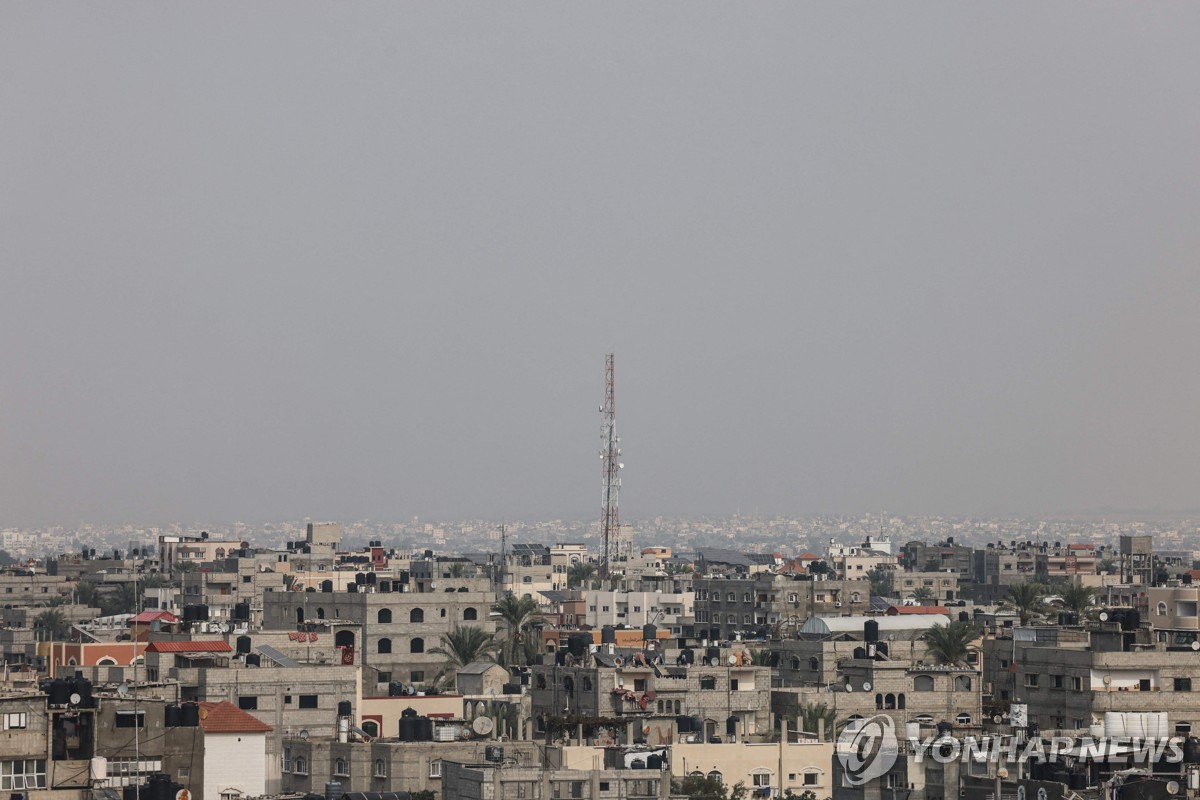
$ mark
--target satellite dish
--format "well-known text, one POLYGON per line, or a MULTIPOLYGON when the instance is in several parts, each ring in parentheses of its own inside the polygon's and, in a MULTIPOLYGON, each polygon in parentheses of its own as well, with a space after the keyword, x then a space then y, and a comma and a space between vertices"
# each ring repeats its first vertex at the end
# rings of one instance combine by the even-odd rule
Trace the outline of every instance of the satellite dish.
POLYGON ((1193 651, 1200 651, 1200 641, 1194 640, 1190 646, 1193 651))
POLYGON ((1102 680, 1105 686, 1112 684, 1112 677, 1109 675, 1105 675, 1102 680))
POLYGON ((731 654, 728 658, 728 664, 731 666, 736 666, 738 662, 737 656, 731 654))
POLYGON ((1002 723, 1003 719, 1001 715, 998 714, 993 717, 993 721, 996 725, 1002 723))
POLYGON ((846 685, 845 683, 845 691, 849 693, 853 693, 853 688, 852 684, 847 683, 846 685))
POLYGON ((127 682, 123 682, 118 685, 117 690, 118 694, 123 697, 129 694, 129 686, 127 682))
POLYGON ((715 656, 710 659, 710 666, 716 667, 720 665, 720 658, 715 656))
POLYGON ((1106 611, 1101 611, 1098 616, 1100 621, 1105 622, 1103 621, 1108 621, 1109 617, 1109 613, 1106 611))
POLYGON ((477 717, 472 722, 471 727, 474 733, 480 736, 487 736, 491 734, 494 729, 494 724, 491 718, 485 717, 477 717))
POLYGON ((1168 781, 1165 788, 1168 794, 1178 794, 1180 790, 1180 786, 1179 782, 1175 781, 1168 781))
POLYGON ((307 729, 302 729, 299 733, 300 738, 303 740, 308 740, 310 734, 307 729))
POLYGON ((82 696, 78 693, 72 693, 69 698, 69 703, 72 705, 78 705, 82 700, 82 696))
POLYGON ((865 692, 869 692, 871 690, 872 686, 870 682, 864 682, 862 686, 862 690, 865 692))

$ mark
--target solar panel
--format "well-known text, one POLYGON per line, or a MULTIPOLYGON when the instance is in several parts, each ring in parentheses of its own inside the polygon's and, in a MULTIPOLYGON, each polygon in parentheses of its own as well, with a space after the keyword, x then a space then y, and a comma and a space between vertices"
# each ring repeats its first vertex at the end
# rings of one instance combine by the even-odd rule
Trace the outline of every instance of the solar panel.
POLYGON ((277 649, 269 645, 259 645, 256 649, 263 655, 281 667, 298 667, 302 666, 299 662, 287 656, 277 649))

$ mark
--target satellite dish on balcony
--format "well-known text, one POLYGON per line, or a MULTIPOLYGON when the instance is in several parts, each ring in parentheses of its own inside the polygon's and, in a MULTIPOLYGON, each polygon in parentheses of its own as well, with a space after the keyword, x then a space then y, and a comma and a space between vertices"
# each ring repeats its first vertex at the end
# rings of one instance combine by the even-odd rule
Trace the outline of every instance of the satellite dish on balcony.
POLYGON ((494 724, 491 718, 485 717, 478 717, 472 722, 471 727, 474 733, 480 736, 487 736, 491 734, 494 729, 494 724))

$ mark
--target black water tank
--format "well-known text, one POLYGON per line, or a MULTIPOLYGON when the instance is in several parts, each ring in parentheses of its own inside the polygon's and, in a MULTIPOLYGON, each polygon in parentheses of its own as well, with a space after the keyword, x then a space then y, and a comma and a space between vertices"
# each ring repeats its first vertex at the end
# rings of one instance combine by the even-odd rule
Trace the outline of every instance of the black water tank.
POLYGON ((1195 764, 1200 764, 1200 739, 1193 737, 1188 737, 1184 742, 1183 748, 1184 752, 1184 759, 1186 763, 1195 764))
POLYGON ((601 644, 616 644, 616 634, 615 629, 611 626, 603 626, 601 632, 601 644))
POLYGON ((196 607, 196 619, 199 621, 209 621, 210 617, 209 609, 208 605, 201 604, 196 607))
POLYGON ((415 719, 418 715, 417 711, 411 707, 406 707, 401 713, 401 718, 410 718, 415 719))
POLYGON ((401 742, 412 742, 417 741, 417 721, 415 717, 402 717, 399 722, 399 726, 398 735, 401 742))
POLYGON ((647 768, 646 761, 640 758, 635 758, 630 761, 629 768, 636 770, 645 769, 647 768))
POLYGON ((864 622, 864 640, 867 642, 877 642, 879 639, 879 624, 877 620, 873 619, 869 619, 864 622))
POLYGON ((352 713, 352 702, 344 700, 338 702, 337 709, 337 715, 340 717, 349 717, 352 713))
POLYGON ((970 622, 971 617, 969 613, 965 611, 960 611, 958 614, 958 622, 970 622))
POLYGON ((363 585, 367 583, 366 574, 361 572, 355 573, 355 578, 354 583, 357 585, 363 585))
POLYGON ((181 723, 182 727, 198 727, 200 723, 199 705, 194 702, 188 702, 182 704, 180 709, 181 713, 181 723))
POLYGON ((417 733, 417 741, 433 741, 433 724, 431 719, 427 717, 416 717, 417 733))
POLYGON ((322 593, 333 593, 333 582, 330 580, 324 580, 320 585, 320 589, 322 593))
POLYGON ((1068 786, 1072 790, 1076 791, 1087 790, 1089 781, 1086 771, 1075 771, 1070 774, 1068 786))
POLYGON ((676 721, 678 732, 682 734, 692 732, 692 720, 691 716, 681 715, 676 717, 676 721))
POLYGON ((399 681, 393 680, 389 682, 388 689, 388 696, 392 697, 401 696, 404 694, 404 684, 399 681))
POLYGON ((181 727, 181 710, 179 704, 175 703, 169 703, 164 708, 164 726, 170 728, 181 727))
POLYGON ((377 582, 377 576, 375 572, 370 572, 366 574, 366 583, 369 585, 375 585, 377 582))
POLYGON ((261 667, 261 655, 256 653, 250 653, 245 655, 245 664, 249 667, 261 667))
POLYGON ((240 602, 234 605, 234 620, 239 621, 248 621, 250 618, 250 607, 249 603, 244 602, 240 602))
POLYGON ((584 656, 588 651, 588 646, 591 641, 591 636, 583 634, 571 634, 568 638, 568 651, 574 656, 578 658, 584 656))
POLYGON ((1057 783, 1065 784, 1069 784, 1071 776, 1069 772, 1065 770, 1056 770, 1053 774, 1052 780, 1057 783))
POLYGON ((684 660, 688 665, 694 664, 695 660, 695 652, 690 648, 686 648, 681 651, 684 660))
POLYGON ((48 695, 50 705, 57 706, 65 706, 70 702, 71 689, 70 681, 62 679, 56 679, 50 682, 48 695))
POLYGON ((359 588, 360 584, 356 583, 348 583, 346 587, 348 593, 357 593, 359 588))
POLYGON ((699 716, 691 716, 691 732, 703 735, 705 731, 705 722, 703 718, 699 716))
POLYGON ((122 787, 122 800, 138 800, 141 788, 139 785, 129 784, 122 787))
POLYGON ((379 580, 377 587, 377 591, 384 593, 388 593, 392 592, 393 588, 393 583, 388 580, 379 580))
POLYGON ((75 705, 80 708, 92 708, 94 705, 91 682, 88 679, 78 676, 71 680, 71 690, 73 694, 78 696, 79 700, 75 705))
POLYGON ((646 765, 648 770, 662 771, 664 762, 663 757, 657 753, 651 753, 646 760, 646 765))
POLYGON ((239 654, 244 655, 251 652, 252 644, 252 639, 248 636, 239 636, 236 640, 236 652, 239 654))
POLYGON ((953 725, 947 721, 944 721, 937 723, 936 728, 937 735, 939 738, 945 735, 949 735, 953 729, 953 725))
POLYGON ((642 629, 642 633, 643 641, 657 641, 657 626, 653 624, 645 624, 642 629))
POLYGON ((725 728, 727 736, 734 736, 737 731, 738 717, 730 715, 726 720, 725 728))

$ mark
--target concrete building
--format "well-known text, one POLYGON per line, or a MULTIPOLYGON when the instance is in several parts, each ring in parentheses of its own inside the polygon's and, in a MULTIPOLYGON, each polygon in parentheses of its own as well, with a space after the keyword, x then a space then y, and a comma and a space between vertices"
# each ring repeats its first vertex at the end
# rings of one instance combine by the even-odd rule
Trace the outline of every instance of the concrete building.
POLYGON ((260 797, 268 793, 267 775, 268 767, 267 737, 272 729, 251 715, 226 701, 201 703, 200 724, 203 731, 203 758, 204 764, 202 788, 197 800, 235 800, 260 797))
POLYGON ((695 637, 709 639, 764 638, 774 629, 796 627, 813 615, 852 615, 864 613, 869 608, 870 596, 869 582, 861 580, 848 581, 815 579, 806 576, 762 575, 744 578, 699 578, 695 580, 695 637))

